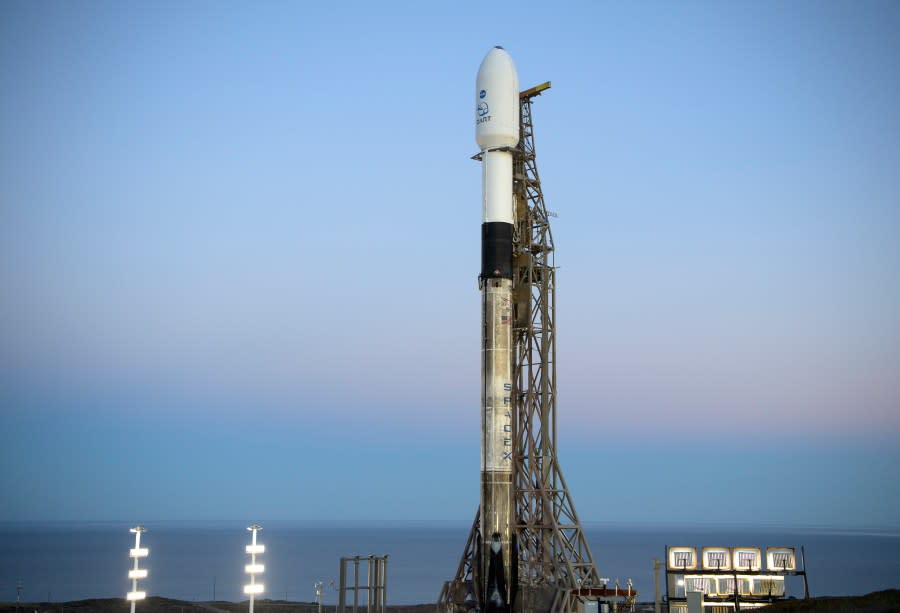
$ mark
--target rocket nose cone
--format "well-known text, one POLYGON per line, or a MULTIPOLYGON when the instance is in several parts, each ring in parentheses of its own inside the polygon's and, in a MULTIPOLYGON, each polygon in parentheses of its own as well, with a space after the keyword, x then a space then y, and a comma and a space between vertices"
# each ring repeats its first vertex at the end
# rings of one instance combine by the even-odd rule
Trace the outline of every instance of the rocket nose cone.
POLYGON ((515 146, 519 139, 519 117, 518 78, 515 66, 509 53, 501 47, 497 46, 490 49, 484 58, 479 68, 476 80, 475 100, 476 141, 481 149, 494 147, 515 146))
POLYGON ((495 46, 489 50, 484 58, 479 69, 479 74, 486 69, 510 71, 515 75, 515 66, 509 53, 501 46, 495 46))

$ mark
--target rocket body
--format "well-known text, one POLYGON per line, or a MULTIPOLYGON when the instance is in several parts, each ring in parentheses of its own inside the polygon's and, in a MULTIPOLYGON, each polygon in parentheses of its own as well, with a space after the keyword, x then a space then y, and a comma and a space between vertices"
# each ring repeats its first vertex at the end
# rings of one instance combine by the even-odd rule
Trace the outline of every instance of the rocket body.
POLYGON ((513 474, 513 390, 512 278, 514 207, 512 178, 513 158, 511 150, 519 142, 519 115, 518 78, 510 55, 500 47, 494 47, 487 55, 480 66, 476 83, 476 141, 481 150, 483 187, 482 259, 480 282, 482 297, 481 490, 481 600, 488 613, 508 611, 513 591, 511 565, 517 563, 512 545, 514 517, 513 474))

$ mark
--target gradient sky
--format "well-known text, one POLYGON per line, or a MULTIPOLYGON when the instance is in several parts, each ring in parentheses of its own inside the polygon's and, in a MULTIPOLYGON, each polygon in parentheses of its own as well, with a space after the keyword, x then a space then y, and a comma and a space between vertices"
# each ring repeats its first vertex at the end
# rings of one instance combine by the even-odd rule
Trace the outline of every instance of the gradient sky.
POLYGON ((539 166, 558 248, 559 455, 580 514, 587 521, 734 523, 900 527, 900 6, 897 2, 597 3, 198 3, 3 2, 0 15, 0 519, 470 518, 478 497, 480 167, 468 158, 475 152, 472 97, 477 66, 491 45, 504 44, 517 64, 522 87, 552 79, 553 89, 534 103, 539 166))

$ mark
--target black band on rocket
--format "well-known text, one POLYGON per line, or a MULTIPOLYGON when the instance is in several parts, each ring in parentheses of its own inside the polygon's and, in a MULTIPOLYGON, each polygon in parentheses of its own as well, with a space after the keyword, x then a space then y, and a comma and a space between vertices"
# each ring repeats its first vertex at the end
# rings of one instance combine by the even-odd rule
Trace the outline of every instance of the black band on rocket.
POLYGON ((481 278, 497 278, 512 279, 512 251, 513 225, 505 222, 484 222, 482 226, 482 255, 481 278))

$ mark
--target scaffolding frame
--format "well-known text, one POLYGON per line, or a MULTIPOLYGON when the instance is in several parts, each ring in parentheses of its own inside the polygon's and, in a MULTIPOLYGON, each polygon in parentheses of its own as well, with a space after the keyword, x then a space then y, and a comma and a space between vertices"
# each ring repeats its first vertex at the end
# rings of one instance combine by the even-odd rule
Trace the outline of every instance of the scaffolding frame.
POLYGON ((365 557, 361 556, 341 557, 340 562, 337 613, 348 613, 347 593, 352 591, 352 607, 348 607, 352 613, 359 613, 360 605, 360 591, 366 591, 365 613, 385 613, 387 597, 387 555, 381 556, 370 555, 365 557), (353 563, 353 585, 347 585, 347 571, 349 563, 353 563), (365 566, 366 584, 360 585, 361 564, 365 566))

